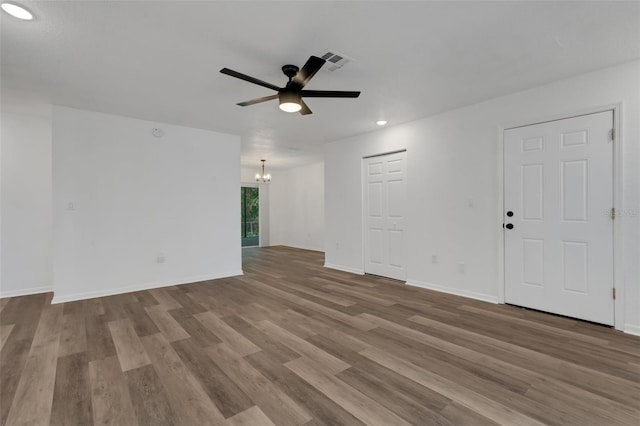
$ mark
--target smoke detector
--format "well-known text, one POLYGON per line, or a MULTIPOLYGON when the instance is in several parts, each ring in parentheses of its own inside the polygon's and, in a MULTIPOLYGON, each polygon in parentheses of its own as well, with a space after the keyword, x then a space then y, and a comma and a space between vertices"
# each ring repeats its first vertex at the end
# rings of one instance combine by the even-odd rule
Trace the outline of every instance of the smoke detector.
POLYGON ((326 64, 322 69, 330 71, 334 71, 341 68, 353 59, 341 53, 334 50, 328 49, 324 54, 320 55, 321 58, 326 60, 326 64))

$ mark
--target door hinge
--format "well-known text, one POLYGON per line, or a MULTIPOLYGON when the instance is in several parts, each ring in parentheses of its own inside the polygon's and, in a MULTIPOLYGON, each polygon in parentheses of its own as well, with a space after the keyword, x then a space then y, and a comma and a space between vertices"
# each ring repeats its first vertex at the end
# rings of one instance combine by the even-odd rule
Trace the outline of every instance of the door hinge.
POLYGON ((611 140, 615 140, 616 136, 616 130, 617 129, 613 128, 611 130, 611 140))
POLYGON ((616 297, 616 291, 615 287, 613 288, 612 289, 612 297, 615 301, 616 297))
POLYGON ((616 211, 614 207, 612 207, 610 212, 610 216, 612 220, 614 220, 616 216, 616 211))

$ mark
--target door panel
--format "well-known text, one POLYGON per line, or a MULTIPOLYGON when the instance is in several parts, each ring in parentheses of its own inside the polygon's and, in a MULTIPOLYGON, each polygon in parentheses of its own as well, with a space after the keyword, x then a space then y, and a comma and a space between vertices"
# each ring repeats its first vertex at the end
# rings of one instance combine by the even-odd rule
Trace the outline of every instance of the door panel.
POLYGON ((544 277, 544 240, 538 239, 523 238, 523 282, 527 284, 541 286, 543 285, 544 277))
POLYGON ((562 219, 565 221, 576 221, 587 222, 587 191, 588 187, 587 168, 587 160, 578 160, 576 161, 565 161, 561 163, 562 173, 561 193, 562 219))
POLYGON ((573 291, 588 294, 589 290, 587 285, 588 279, 588 255, 587 250, 588 246, 588 242, 563 241, 562 261, 564 290, 573 291))
POLYGON ((405 228, 406 194, 406 152, 385 155, 369 158, 363 160, 363 188, 364 222, 365 226, 364 239, 365 272, 402 280, 406 280, 406 247, 405 228))
POLYGON ((522 166, 522 215, 524 220, 543 220, 543 203, 544 199, 543 188, 544 164, 529 164, 522 166))
POLYGON ((369 216, 379 218, 382 216, 382 204, 383 200, 382 191, 382 182, 372 182, 368 184, 368 191, 369 195, 368 204, 368 208, 369 216))
POLYGON ((369 242, 369 262, 376 265, 383 265, 383 260, 384 244, 383 242, 384 238, 382 229, 371 228, 368 230, 369 242))
POLYGON ((404 240, 404 232, 401 230, 393 229, 388 231, 389 244, 388 253, 389 267, 401 269, 404 268, 404 257, 403 259, 405 241, 404 240))
POLYGON ((387 210, 389 218, 399 218, 399 219, 404 217, 404 205, 405 199, 404 188, 405 184, 404 180, 393 180, 387 182, 387 193, 388 197, 387 202, 387 210))
POLYGON ((614 321, 612 292, 613 284, 613 223, 608 213, 613 204, 613 146, 609 135, 613 125, 613 111, 599 113, 507 130, 504 134, 504 185, 505 213, 512 210, 513 216, 504 216, 505 223, 514 225, 512 229, 505 229, 505 301, 509 303, 611 325, 614 321))

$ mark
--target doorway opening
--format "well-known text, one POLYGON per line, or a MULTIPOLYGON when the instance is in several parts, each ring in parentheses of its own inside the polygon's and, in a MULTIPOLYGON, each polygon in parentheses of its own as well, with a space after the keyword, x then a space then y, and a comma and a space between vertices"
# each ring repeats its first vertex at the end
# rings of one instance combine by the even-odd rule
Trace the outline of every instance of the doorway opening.
POLYGON ((247 187, 243 186, 241 189, 241 247, 252 247, 259 246, 260 242, 259 215, 259 187, 247 187))

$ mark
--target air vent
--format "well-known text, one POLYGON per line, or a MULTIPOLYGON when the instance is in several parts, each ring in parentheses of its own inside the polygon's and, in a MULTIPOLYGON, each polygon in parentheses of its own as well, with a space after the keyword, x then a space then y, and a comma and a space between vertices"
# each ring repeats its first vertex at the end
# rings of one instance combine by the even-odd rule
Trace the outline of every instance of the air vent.
POLYGON ((352 60, 352 59, 334 50, 329 50, 324 53, 321 57, 327 61, 325 65, 322 69, 330 71, 334 71, 341 68, 345 65, 352 60))

